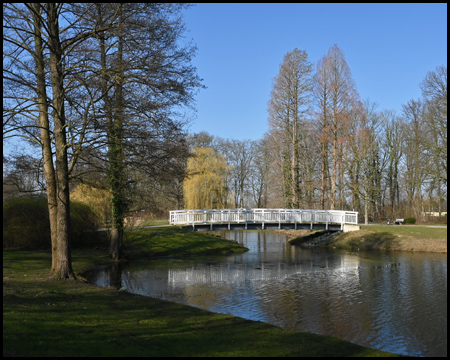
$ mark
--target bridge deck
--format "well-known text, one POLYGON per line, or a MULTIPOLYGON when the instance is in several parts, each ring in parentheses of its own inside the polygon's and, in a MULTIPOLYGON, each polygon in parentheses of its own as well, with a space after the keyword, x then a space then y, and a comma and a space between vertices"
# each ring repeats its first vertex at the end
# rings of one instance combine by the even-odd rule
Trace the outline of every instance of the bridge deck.
POLYGON ((358 213, 356 212, 333 210, 315 210, 293 209, 203 209, 201 210, 180 210, 170 211, 170 223, 174 225, 185 225, 193 230, 229 230, 242 229, 246 230, 257 229, 308 229, 331 230, 344 230, 345 224, 357 225, 358 213))

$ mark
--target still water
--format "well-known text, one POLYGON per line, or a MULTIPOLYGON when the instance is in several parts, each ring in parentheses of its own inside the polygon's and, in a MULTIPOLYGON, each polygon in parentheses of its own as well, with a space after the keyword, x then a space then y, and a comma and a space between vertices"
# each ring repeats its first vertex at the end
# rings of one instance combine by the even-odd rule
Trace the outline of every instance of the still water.
POLYGON ((101 268, 88 274, 89 281, 98 285, 125 288, 130 292, 168 300, 201 308, 220 313, 226 313, 252 320, 267 322, 287 329, 334 336, 365 346, 410 356, 447 356, 447 254, 442 254, 374 251, 370 252, 355 252, 317 248, 303 248, 289 245, 284 235, 268 231, 231 231, 219 233, 224 237, 235 240, 250 249, 238 255, 155 259, 134 262, 122 267, 101 268))

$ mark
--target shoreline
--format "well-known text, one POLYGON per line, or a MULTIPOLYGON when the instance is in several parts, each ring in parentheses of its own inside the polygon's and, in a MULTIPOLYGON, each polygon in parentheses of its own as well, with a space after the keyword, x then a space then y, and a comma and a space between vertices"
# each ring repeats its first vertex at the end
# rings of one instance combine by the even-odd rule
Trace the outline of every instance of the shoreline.
POLYGON ((302 239, 314 233, 309 230, 276 230, 286 235, 287 239, 292 245, 303 246, 320 246, 351 250, 384 250, 418 252, 447 253, 447 226, 413 225, 361 225, 361 230, 344 233, 340 233, 335 236, 331 236, 319 242, 312 239, 302 239))

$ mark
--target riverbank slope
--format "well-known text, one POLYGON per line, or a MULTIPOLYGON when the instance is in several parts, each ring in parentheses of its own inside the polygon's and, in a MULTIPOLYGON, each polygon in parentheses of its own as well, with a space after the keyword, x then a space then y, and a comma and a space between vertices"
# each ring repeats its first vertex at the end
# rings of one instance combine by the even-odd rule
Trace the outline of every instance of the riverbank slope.
MULTIPOLYGON (((441 226, 411 225, 361 225, 361 230, 343 233, 331 238, 327 241, 321 242, 319 246, 327 246, 336 248, 356 250, 391 250, 410 251, 447 253, 447 227, 441 226)), ((302 237, 308 236, 311 232, 307 230, 289 230, 284 232, 292 244, 300 242, 302 237)))
MULTIPOLYGON (((82 281, 81 274, 94 266, 110 263, 105 250, 73 249, 73 267, 80 280, 76 281, 69 280, 59 281, 48 278, 51 262, 51 252, 3 251, 3 356, 10 356, 209 356, 239 357, 244 356, 309 356, 344 357, 397 356, 393 354, 360 346, 332 337, 284 330, 276 326, 229 315, 219 314, 158 299, 136 295, 110 288, 97 287, 82 281)), ((131 237, 127 246, 133 258, 137 256, 140 248, 143 255, 188 255, 192 253, 242 251, 234 243, 204 234, 185 233, 173 228, 144 229, 131 237)))

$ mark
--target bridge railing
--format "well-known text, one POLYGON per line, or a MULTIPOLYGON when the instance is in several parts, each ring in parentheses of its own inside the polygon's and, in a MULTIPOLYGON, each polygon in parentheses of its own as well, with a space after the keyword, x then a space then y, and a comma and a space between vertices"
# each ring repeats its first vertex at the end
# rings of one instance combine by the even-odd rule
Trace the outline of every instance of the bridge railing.
POLYGON ((309 223, 314 224, 318 223, 335 224, 358 224, 358 213, 350 211, 330 210, 287 209, 197 209, 195 210, 178 210, 170 211, 170 224, 177 225, 219 224, 254 223, 309 223))

